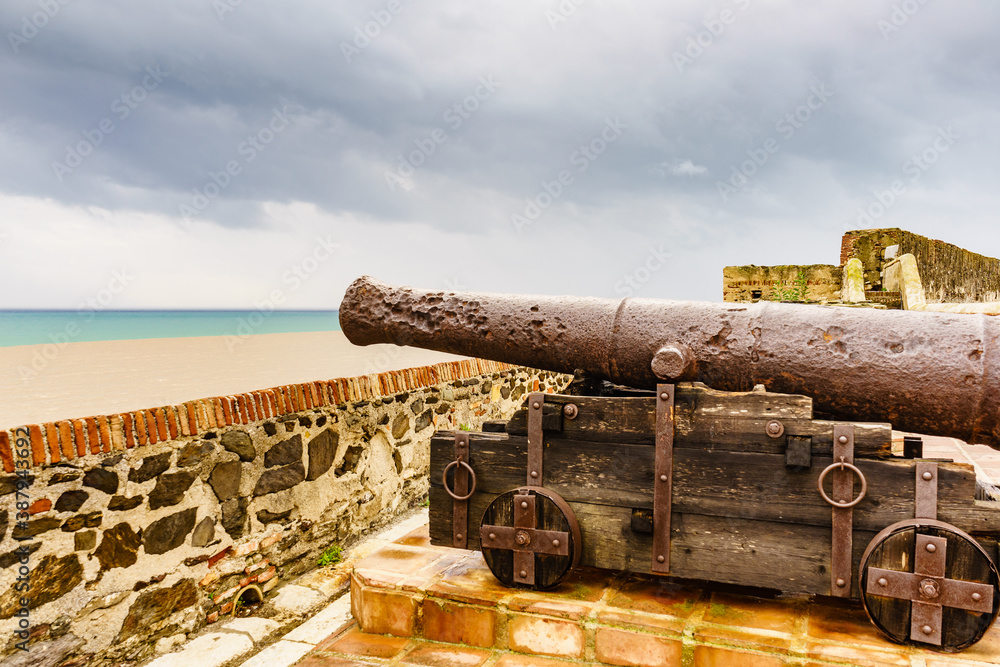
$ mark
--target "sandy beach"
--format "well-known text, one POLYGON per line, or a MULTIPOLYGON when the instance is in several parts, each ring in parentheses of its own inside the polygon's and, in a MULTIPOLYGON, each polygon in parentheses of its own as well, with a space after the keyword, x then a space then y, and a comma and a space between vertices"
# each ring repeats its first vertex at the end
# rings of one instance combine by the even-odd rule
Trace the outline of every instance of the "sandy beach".
POLYGON ((197 337, 69 343, 61 346, 51 345, 0 347, 0 428, 153 407, 212 396, 233 394, 285 384, 366 374, 462 359, 457 356, 425 350, 384 345, 361 347, 352 345, 341 332, 264 334, 244 337, 197 337))

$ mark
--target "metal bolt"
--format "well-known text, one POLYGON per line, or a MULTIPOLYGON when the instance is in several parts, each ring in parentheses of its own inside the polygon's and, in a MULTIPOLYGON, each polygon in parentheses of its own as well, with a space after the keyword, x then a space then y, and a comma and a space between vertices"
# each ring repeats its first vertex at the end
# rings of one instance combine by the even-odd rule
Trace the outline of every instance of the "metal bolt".
POLYGON ((887 586, 888 583, 886 578, 883 577, 878 579, 878 584, 883 587, 887 586))
POLYGON ((563 412, 566 418, 570 419, 574 419, 578 414, 578 407, 574 404, 570 403, 563 406, 563 412))
POLYGON ((528 508, 528 504, 526 501, 522 501, 521 503, 521 507, 522 509, 526 509, 528 508))
POLYGON ((556 539, 552 541, 553 548, 554 547, 558 548, 560 545, 560 540, 556 539))
POLYGON ((928 543, 925 548, 928 552, 932 553, 936 551, 936 545, 932 543, 928 543))
POLYGON ((768 422, 765 428, 765 431, 768 436, 773 438, 777 438, 784 434, 784 425, 779 421, 773 420, 768 422))
POLYGON ((921 629, 924 634, 928 635, 932 634, 933 630, 930 625, 924 625, 921 629))
POLYGON ((668 400, 670 395, 666 392, 662 392, 660 395, 660 399, 664 401, 668 400))
POLYGON ((538 409, 542 406, 541 405, 540 403, 536 401, 537 402, 533 402, 532 406, 534 409, 538 409))
POLYGON ((840 444, 847 444, 848 440, 848 436, 841 435, 838 440, 840 444))
POLYGON ((838 578, 836 581, 836 585, 842 588, 846 585, 846 581, 844 579, 838 578))
POLYGON ((538 476, 538 475, 537 471, 531 471, 530 476, 533 478, 537 478, 538 476))
POLYGON ((930 472, 924 472, 922 475, 922 479, 929 481, 933 478, 933 474, 930 472))
POLYGON ((526 578, 527 574, 526 571, 522 570, 519 574, 521 579, 526 578))
POLYGON ((973 593, 972 596, 973 601, 977 602, 981 600, 981 594, 977 593, 973 593))
POLYGON ((489 539, 491 540, 495 540, 496 538, 496 534, 494 533, 490 533, 489 535, 489 539))
POLYGON ((920 582, 920 593, 927 598, 936 598, 939 594, 939 587, 936 581, 928 579, 920 582))
POLYGON ((665 475, 661 475, 660 477, 660 481, 663 482, 664 482, 668 481, 668 477, 665 475))
POLYGON ((665 558, 663 555, 659 555, 657 556, 657 560, 660 564, 661 563, 665 562, 665 558))

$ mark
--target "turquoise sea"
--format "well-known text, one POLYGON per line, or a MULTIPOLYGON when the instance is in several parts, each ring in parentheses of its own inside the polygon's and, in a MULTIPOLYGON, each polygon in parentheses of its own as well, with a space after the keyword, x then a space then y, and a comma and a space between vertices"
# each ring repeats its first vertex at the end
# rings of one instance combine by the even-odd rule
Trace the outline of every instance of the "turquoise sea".
POLYGON ((237 311, 233 310, 160 310, 98 311, 88 310, 72 311, 50 310, 0 310, 0 347, 53 343, 185 337, 329 331, 339 331, 338 310, 237 311))

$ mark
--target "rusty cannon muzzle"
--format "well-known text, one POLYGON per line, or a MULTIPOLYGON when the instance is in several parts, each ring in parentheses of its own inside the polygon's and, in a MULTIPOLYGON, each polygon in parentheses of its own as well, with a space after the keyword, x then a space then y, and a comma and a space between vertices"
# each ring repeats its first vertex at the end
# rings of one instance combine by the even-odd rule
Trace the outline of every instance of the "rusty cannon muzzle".
POLYGON ((1000 321, 987 316, 770 303, 709 303, 630 298, 622 299, 432 291, 387 285, 365 276, 350 284, 340 310, 340 324, 350 342, 357 344, 393 343, 568 373, 582 368, 601 378, 636 388, 654 388, 658 382, 699 381, 722 391, 747 391, 762 383, 768 391, 811 396, 817 413, 831 419, 890 422, 899 431, 954 437, 1000 449, 1000 357, 1000 321))

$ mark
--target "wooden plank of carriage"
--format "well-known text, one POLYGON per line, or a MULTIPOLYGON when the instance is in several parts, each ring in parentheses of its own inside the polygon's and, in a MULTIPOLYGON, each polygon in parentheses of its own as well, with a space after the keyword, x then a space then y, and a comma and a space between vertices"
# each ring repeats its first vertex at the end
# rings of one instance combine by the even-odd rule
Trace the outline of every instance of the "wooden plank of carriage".
MULTIPOLYGON (((812 399, 804 396, 761 392, 722 392, 711 389, 701 383, 680 383, 675 391, 675 447, 710 445, 715 451, 756 451, 770 453, 784 453, 784 437, 793 436, 811 438, 813 455, 829 455, 832 450, 833 422, 813 419, 812 399), (779 420, 784 427, 784 435, 778 439, 767 436, 765 427, 772 420, 779 420)), ((574 440, 653 445, 655 429, 655 397, 606 397, 546 395, 543 410, 543 429, 550 433, 561 432, 559 437, 574 440), (561 407, 568 403, 576 404, 579 414, 573 419, 564 418, 561 407)), ((855 423, 855 453, 857 457, 882 458, 890 456, 892 449, 891 425, 881 423, 855 423)), ((513 435, 527 435, 527 412, 524 407, 514 414, 507 424, 507 432, 513 435)))

